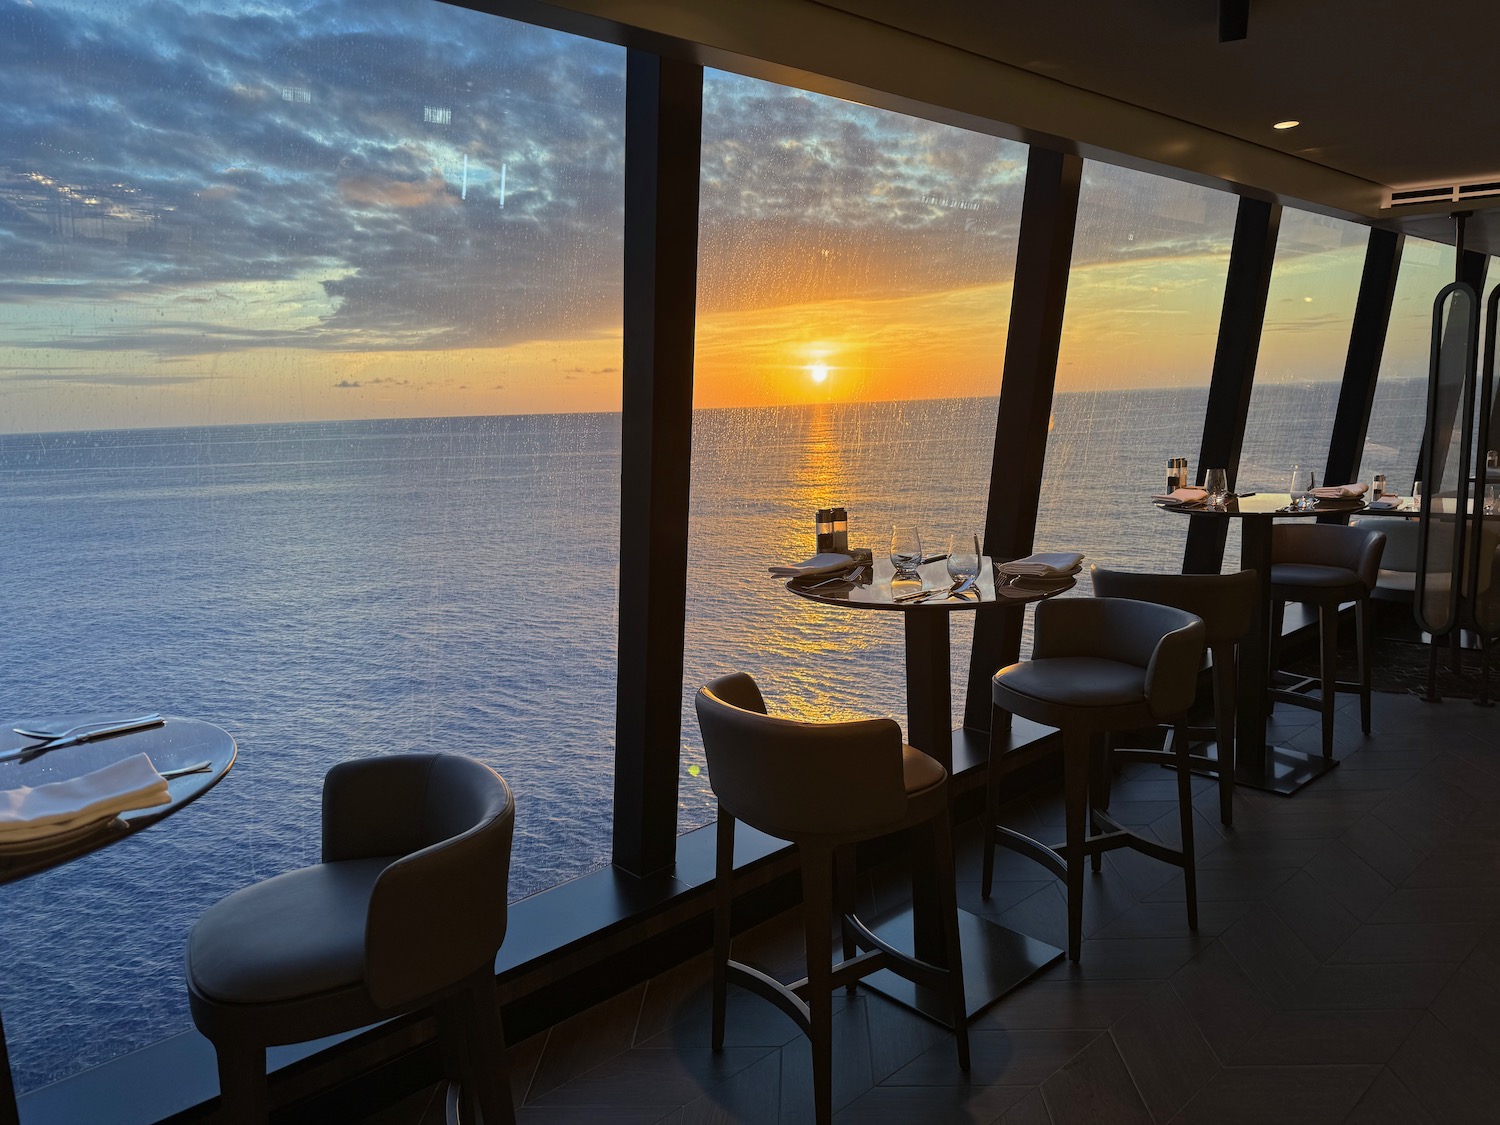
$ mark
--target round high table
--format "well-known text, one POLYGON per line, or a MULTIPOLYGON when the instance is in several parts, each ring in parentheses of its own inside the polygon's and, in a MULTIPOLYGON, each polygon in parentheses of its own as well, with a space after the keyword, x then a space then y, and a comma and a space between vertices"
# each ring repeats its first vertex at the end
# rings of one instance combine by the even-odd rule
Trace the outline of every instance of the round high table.
POLYGON ((1267 744, 1267 696, 1270 680, 1270 581, 1272 525, 1274 520, 1350 514, 1366 510, 1363 500, 1320 500, 1314 510, 1289 510, 1291 495, 1283 493, 1263 493, 1229 498, 1221 510, 1161 501, 1156 507, 1206 520, 1239 519, 1242 528, 1240 567, 1257 572, 1259 593, 1252 615, 1251 629, 1241 646, 1236 682, 1236 784, 1287 796, 1338 765, 1337 761, 1267 744))
MULTIPOLYGON (((57 837, 0 845, 0 883, 8 883, 69 862, 129 837, 179 811, 219 783, 233 765, 237 753, 235 741, 227 732, 207 722, 169 717, 158 725, 43 752, 27 760, 0 761, 0 790, 73 779, 144 751, 160 774, 206 763, 205 770, 168 779, 170 803, 129 811, 57 837)), ((16 1125, 19 1121, 3 1025, 0 1021, 0 1125, 16 1125)), ((17 718, 0 725, 0 753, 38 743, 12 732, 17 718)), ((61 729, 90 721, 90 716, 45 716, 48 728, 61 729)), ((38 722, 38 716, 26 716, 27 721, 38 722)))
MULTIPOLYGON (((902 612, 905 636, 907 707, 906 742, 941 762, 951 775, 953 767, 949 617, 952 612, 1015 609, 1064 592, 1077 584, 1071 579, 1043 587, 1011 585, 996 589, 994 565, 985 557, 976 589, 966 596, 946 597, 941 593, 924 601, 897 601, 900 596, 920 589, 915 582, 892 583, 892 569, 886 560, 876 561, 872 581, 820 584, 817 579, 788 581, 787 590, 811 601, 852 611, 902 612)), ((962 909, 958 910, 967 1010, 971 1017, 1063 956, 1064 950, 1008 929, 962 909)), ((944 962, 941 922, 936 893, 929 880, 913 879, 912 906, 878 920, 873 928, 885 940, 914 951, 916 956, 937 965, 944 962)), ((918 986, 884 970, 864 979, 870 987, 943 1025, 951 1027, 951 1013, 942 994, 918 986)), ((921 588, 940 592, 952 585, 944 561, 938 560, 921 566, 921 588)), ((931 870, 930 842, 923 833, 913 833, 913 871, 931 870)))

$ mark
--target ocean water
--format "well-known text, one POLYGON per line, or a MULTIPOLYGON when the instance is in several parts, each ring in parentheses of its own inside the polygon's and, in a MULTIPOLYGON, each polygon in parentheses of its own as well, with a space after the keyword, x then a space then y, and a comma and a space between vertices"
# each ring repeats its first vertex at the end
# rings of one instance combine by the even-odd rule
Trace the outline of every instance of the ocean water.
MULTIPOLYGON (((321 775, 344 758, 408 749, 453 749, 491 762, 510 782, 519 800, 511 900, 607 864, 612 793, 617 589, 632 567, 618 558, 620 417, 599 414, 291 424, 0 436, 0 710, 12 720, 59 711, 152 709, 216 721, 238 739, 241 758, 215 793, 148 832, 63 868, 0 889, 0 997, 19 1089, 30 1089, 191 1027, 180 979, 186 929, 203 909, 233 889, 316 859, 321 775)), ((834 502, 850 508, 852 542, 884 551, 892 523, 917 524, 932 551, 982 526, 996 410, 994 398, 696 413, 679 829, 708 823, 713 809, 690 701, 695 686, 731 668, 755 672, 775 708, 806 716, 889 714, 904 720, 903 646, 898 616, 829 611, 788 595, 764 567, 811 554, 813 511, 834 502)), ((1082 550, 1093 562, 1176 569, 1186 522, 1149 508, 1166 457, 1196 451, 1202 390, 1083 393, 1058 396, 1038 520, 1037 548, 1082 550)), ((1330 392, 1317 386, 1276 388, 1278 424, 1248 443, 1242 487, 1276 488, 1284 465, 1325 444, 1330 392)), ((1414 444, 1416 423, 1405 406, 1377 414, 1370 447, 1393 460, 1414 444)), ((955 712, 960 713, 971 621, 953 614, 955 712)))

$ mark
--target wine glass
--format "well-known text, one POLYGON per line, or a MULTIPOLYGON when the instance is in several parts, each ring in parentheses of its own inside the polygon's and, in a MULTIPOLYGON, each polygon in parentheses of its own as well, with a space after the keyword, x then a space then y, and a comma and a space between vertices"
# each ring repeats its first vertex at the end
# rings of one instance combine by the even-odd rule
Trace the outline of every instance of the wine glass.
POLYGON ((920 580, 918 569, 922 561, 923 553, 920 535, 917 527, 897 525, 892 532, 889 557, 894 570, 893 580, 920 580))
POLYGON ((979 551, 979 540, 977 535, 953 534, 948 541, 948 556, 946 562, 947 571, 954 584, 955 589, 966 586, 971 587, 980 573, 981 559, 979 551))
POLYGON ((1298 465, 1293 467, 1289 488, 1293 508, 1300 511, 1310 510, 1316 503, 1316 498, 1310 494, 1315 486, 1315 478, 1313 472, 1298 465))
POLYGON ((1220 468, 1207 470, 1205 478, 1206 504, 1210 507, 1216 509, 1222 508, 1229 491, 1227 480, 1227 470, 1220 468))

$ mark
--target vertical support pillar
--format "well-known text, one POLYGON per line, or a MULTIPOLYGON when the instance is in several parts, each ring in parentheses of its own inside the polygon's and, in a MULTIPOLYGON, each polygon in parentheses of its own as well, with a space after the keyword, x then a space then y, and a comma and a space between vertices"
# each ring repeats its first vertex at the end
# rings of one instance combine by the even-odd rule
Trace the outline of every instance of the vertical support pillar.
MULTIPOLYGON (((984 532, 984 553, 997 558, 1016 558, 1032 552, 1069 274, 1083 158, 1032 146, 1029 155, 984 532)), ((990 679, 996 669, 1018 660, 1023 616, 1014 612, 989 612, 976 615, 963 725, 974 730, 988 730, 991 699, 990 679)))
POLYGON ((702 95, 702 67, 631 49, 627 59, 624 249, 624 315, 619 634, 618 638, 613 863, 638 876, 669 866, 675 859, 687 565, 702 95))
POLYGON ((1327 485, 1353 482, 1361 471, 1361 463, 1405 237, 1389 230, 1371 229, 1352 326, 1350 340, 1325 470, 1321 480, 1327 485))
MULTIPOLYGON (((1243 196, 1239 203, 1212 374, 1197 465, 1197 480, 1201 484, 1206 467, 1225 467, 1232 489, 1236 483, 1281 216, 1281 205, 1243 196)), ((1191 516, 1183 563, 1183 573, 1218 573, 1222 565, 1228 522, 1224 518, 1191 516)))

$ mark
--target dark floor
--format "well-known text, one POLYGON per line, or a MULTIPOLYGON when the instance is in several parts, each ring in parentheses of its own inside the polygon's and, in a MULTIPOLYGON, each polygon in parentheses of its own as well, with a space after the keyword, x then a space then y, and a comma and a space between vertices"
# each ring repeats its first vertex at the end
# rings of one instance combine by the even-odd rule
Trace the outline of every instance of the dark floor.
MULTIPOLYGON (((1153 860, 1115 851, 1088 885, 1082 964, 1057 964, 983 1013, 972 1023, 973 1070, 959 1072, 951 1039, 943 1030, 866 990, 835 1003, 835 1105, 840 1123, 992 1122, 1030 1123, 1451 1123, 1500 1121, 1500 750, 1500 714, 1459 700, 1431 706, 1409 696, 1377 694, 1373 735, 1360 737, 1351 699, 1338 716, 1339 768, 1289 799, 1237 790, 1234 830, 1221 829, 1210 783, 1199 783, 1197 827, 1200 929, 1186 930, 1180 872, 1153 860)), ((770 1005, 743 993, 731 995, 728 1046, 717 1056, 708 1047, 708 962, 701 956, 514 1048, 512 1081, 521 1123, 811 1123, 809 1055, 805 1043, 770 1005)), ((989 904, 978 897, 978 851, 971 839, 960 858, 960 904, 1056 945, 1064 943, 1064 904, 1058 883, 1018 856, 1000 855, 1002 881, 989 904)), ((1112 813, 1175 843, 1174 782, 1159 767, 1133 766, 1116 785, 1112 813)), ((736 942, 736 956, 788 978, 801 975, 797 920, 787 914, 736 942)), ((1282 707, 1272 730, 1277 741, 1317 753, 1313 713, 1282 707)), ((1051 793, 1011 809, 1010 819, 1060 837, 1060 801, 1051 793)), ((431 1093, 380 1114, 379 1125, 425 1125, 442 1119, 431 1093)), ((870 893, 883 900, 901 890, 880 878, 870 893)))

